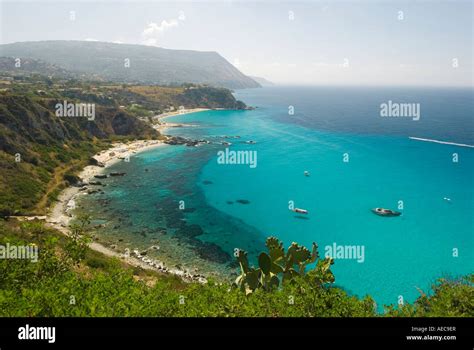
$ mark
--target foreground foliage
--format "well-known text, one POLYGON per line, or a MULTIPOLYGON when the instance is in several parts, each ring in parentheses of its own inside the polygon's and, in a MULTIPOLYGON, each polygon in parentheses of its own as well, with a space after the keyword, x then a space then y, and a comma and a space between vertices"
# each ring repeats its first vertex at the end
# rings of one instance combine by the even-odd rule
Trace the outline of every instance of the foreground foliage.
POLYGON ((335 262, 330 258, 320 259, 317 244, 313 242, 313 246, 311 252, 305 247, 293 242, 286 252, 283 247, 283 243, 274 237, 269 237, 266 241, 266 246, 268 250, 268 254, 263 252, 259 255, 258 262, 259 268, 250 267, 247 257, 247 253, 242 250, 238 251, 237 257, 241 270, 241 275, 237 277, 235 284, 243 291, 249 294, 260 288, 266 291, 270 291, 277 288, 280 284, 280 275, 282 279, 282 283, 288 283, 297 278, 304 279, 316 287, 320 287, 328 283, 333 283, 335 279, 329 267, 335 262), (307 265, 315 263, 314 268, 307 272, 307 265))
MULTIPOLYGON (((377 316, 374 307, 374 301, 369 297, 359 299, 338 288, 315 284, 313 280, 300 275, 293 277, 290 282, 284 282, 280 287, 269 290, 258 288, 248 295, 226 283, 219 284, 211 281, 206 285, 184 283, 176 277, 162 275, 128 266, 117 259, 111 259, 86 248, 87 240, 80 235, 65 237, 34 222, 21 225, 5 222, 0 224, 0 244, 26 245, 33 242, 39 246, 39 258, 37 264, 26 260, 0 259, 0 316, 155 316, 186 317, 203 316, 302 317, 358 317, 377 316)), ((400 309, 388 308, 387 316, 473 316, 473 290, 472 277, 456 282, 441 281, 434 288, 432 296, 423 296, 412 305, 407 305, 400 309)))

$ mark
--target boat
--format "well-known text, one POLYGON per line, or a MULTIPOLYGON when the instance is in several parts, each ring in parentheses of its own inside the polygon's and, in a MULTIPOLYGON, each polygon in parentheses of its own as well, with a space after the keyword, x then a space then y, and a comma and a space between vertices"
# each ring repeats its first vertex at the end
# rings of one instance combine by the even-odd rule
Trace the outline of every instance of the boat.
POLYGON ((252 140, 248 140, 250 141, 246 141, 245 143, 250 144, 256 144, 256 141, 252 140))
POLYGON ((375 214, 381 216, 393 217, 394 216, 400 216, 401 214, 401 212, 394 211, 389 209, 381 208, 375 208, 371 211, 375 214))
POLYGON ((299 208, 296 208, 292 210, 294 211, 294 212, 302 214, 308 214, 308 210, 299 208))
POLYGON ((310 176, 310 175, 309 171, 304 171, 304 175, 308 177, 310 176))
POLYGON ((112 172, 111 171, 110 176, 123 176, 127 174, 124 172, 112 172))

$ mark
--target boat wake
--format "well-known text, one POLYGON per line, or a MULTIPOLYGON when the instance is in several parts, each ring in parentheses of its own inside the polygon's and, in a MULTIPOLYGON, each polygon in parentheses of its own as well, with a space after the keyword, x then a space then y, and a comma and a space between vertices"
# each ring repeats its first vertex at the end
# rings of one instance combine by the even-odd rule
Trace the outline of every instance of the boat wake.
POLYGON ((421 138, 415 137, 409 137, 409 139, 421 141, 430 142, 441 144, 444 144, 458 146, 463 147, 474 148, 474 145, 471 145, 458 143, 443 141, 438 140, 421 138))

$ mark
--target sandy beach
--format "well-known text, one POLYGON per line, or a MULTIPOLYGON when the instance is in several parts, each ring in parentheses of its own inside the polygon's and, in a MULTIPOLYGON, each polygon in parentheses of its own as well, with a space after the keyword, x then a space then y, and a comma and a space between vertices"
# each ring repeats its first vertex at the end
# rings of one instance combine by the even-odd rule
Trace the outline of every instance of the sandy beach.
MULTIPOLYGON (((96 166, 90 165, 85 167, 78 175, 86 187, 88 182, 95 178, 93 177, 102 173, 113 164, 126 159, 136 154, 165 144, 159 140, 138 140, 127 143, 115 143, 112 147, 93 156, 102 166, 96 166)), ((64 233, 66 231, 73 214, 68 213, 75 207, 74 198, 82 192, 79 186, 70 186, 60 193, 57 203, 52 207, 46 218, 47 222, 64 233)))
POLYGON ((156 116, 159 120, 178 115, 182 115, 187 114, 194 113, 198 112, 212 110, 208 108, 192 108, 190 109, 182 109, 170 112, 159 114, 161 115, 156 116))
POLYGON ((183 109, 175 111, 165 113, 158 115, 153 118, 156 122, 153 124, 153 128, 160 132, 163 135, 167 128, 174 127, 180 127, 184 125, 182 124, 176 123, 172 123, 164 122, 163 120, 170 117, 180 115, 182 115, 210 110, 211 109, 203 108, 195 108, 191 109, 183 109))

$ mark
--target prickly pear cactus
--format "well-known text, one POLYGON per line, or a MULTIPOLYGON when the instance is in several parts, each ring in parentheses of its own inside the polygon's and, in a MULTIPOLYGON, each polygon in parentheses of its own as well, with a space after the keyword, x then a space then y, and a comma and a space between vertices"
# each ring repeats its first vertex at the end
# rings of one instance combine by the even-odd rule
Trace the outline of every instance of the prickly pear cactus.
POLYGON ((328 283, 334 283, 334 277, 329 267, 334 263, 332 259, 328 258, 321 260, 317 251, 318 247, 314 242, 312 246, 312 252, 305 247, 293 242, 288 249, 286 253, 283 247, 283 243, 273 236, 266 239, 266 246, 268 250, 268 254, 262 251, 258 258, 258 268, 250 267, 248 261, 247 254, 245 251, 239 250, 237 257, 241 270, 241 275, 235 280, 235 284, 248 294, 260 288, 267 291, 278 288, 280 284, 280 274, 283 284, 299 276, 312 280, 315 285, 319 286, 328 283), (316 262, 314 269, 306 274, 307 265, 311 264, 316 262))
POLYGON ((247 252, 246 252, 242 250, 238 250, 237 257, 237 261, 238 261, 241 268, 242 275, 248 272, 249 270, 249 265, 247 256, 247 252))

